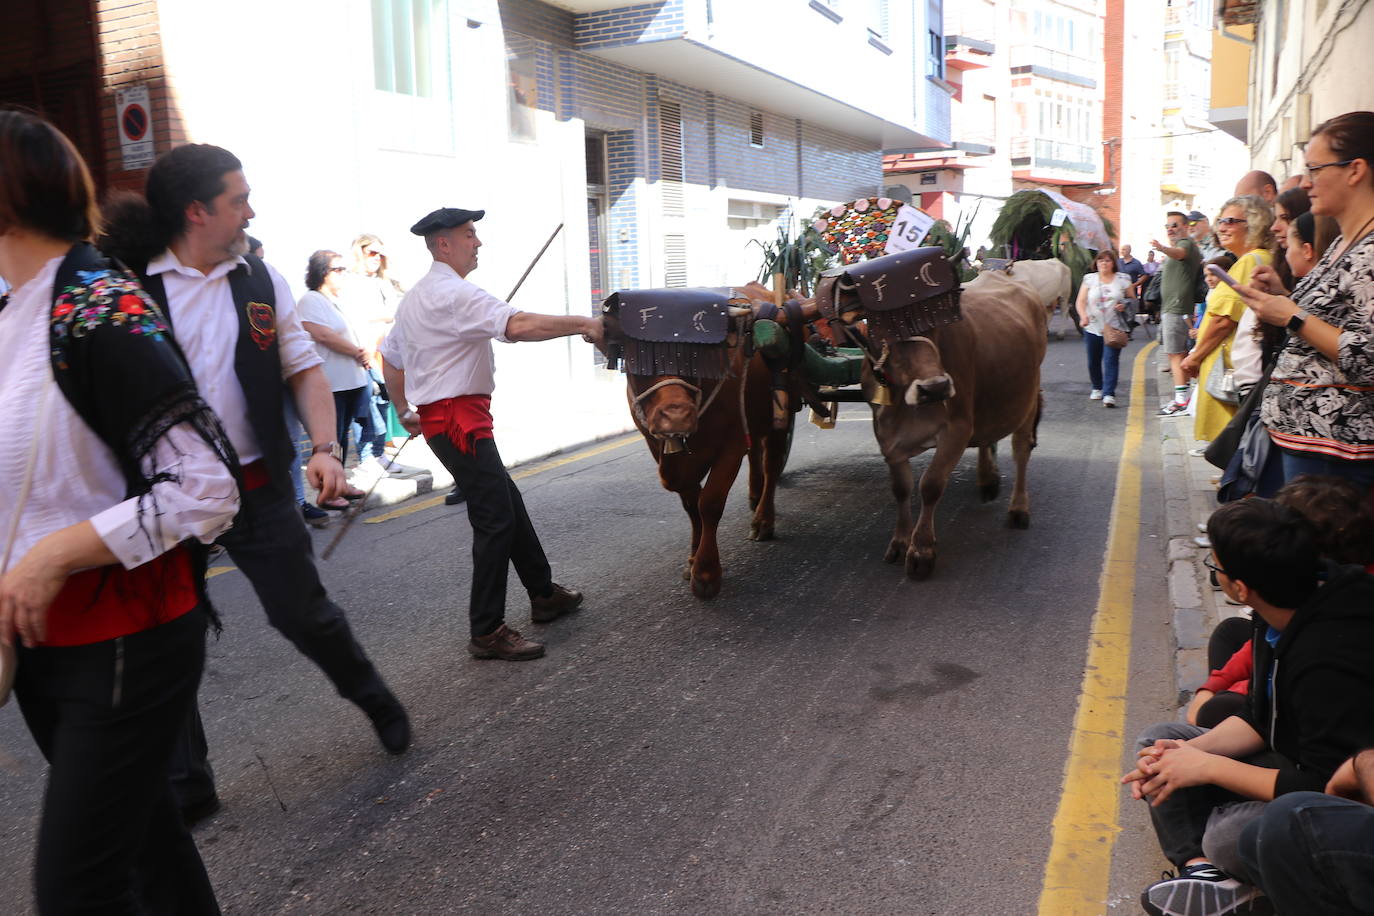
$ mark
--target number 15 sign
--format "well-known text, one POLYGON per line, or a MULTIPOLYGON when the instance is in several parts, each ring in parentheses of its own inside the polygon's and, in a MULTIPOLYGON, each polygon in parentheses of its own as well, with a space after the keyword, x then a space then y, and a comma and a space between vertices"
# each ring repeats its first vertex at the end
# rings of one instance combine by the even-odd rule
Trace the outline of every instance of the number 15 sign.
POLYGON ((920 246, 926 235, 935 222, 935 218, 914 206, 903 204, 893 220, 884 254, 891 254, 910 250, 920 246))

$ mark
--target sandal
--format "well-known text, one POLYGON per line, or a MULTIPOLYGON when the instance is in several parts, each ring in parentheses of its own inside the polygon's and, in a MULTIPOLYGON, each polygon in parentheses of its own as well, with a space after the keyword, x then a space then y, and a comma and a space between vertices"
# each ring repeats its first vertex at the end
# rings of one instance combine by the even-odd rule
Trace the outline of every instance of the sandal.
POLYGON ((352 504, 348 500, 340 498, 336 498, 330 501, 316 503, 320 508, 333 511, 342 511, 350 508, 352 504))

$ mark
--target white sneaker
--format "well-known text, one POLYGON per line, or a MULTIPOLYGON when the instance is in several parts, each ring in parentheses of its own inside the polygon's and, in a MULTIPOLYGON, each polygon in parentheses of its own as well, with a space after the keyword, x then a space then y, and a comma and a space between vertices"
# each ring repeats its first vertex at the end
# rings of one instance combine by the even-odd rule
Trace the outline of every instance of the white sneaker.
POLYGON ((1097 389, 1092 389, 1089 396, 1090 400, 1100 400, 1103 396, 1101 390, 1097 389))
POLYGON ((375 457, 369 457, 359 463, 352 471, 350 478, 352 485, 365 489, 381 477, 386 476, 388 472, 375 457))
POLYGON ((1104 408, 1114 408, 1117 406, 1117 402, 1114 396, 1108 395, 1102 398, 1104 408))
POLYGON ((412 477, 425 473, 425 469, 406 465, 400 463, 390 456, 385 456, 379 459, 371 459, 377 461, 380 468, 384 469, 385 473, 393 477, 412 477))

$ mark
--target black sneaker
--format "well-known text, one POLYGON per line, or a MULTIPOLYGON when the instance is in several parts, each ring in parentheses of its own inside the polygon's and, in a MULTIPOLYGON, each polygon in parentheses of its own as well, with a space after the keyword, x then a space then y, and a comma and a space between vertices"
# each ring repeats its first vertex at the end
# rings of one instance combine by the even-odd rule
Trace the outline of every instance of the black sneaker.
POLYGON ((327 524, 330 517, 328 512, 312 504, 306 502, 301 504, 302 515, 305 522, 309 525, 317 527, 327 524))
POLYGON ((446 506, 453 506, 461 504, 465 502, 465 496, 458 486, 454 486, 450 492, 445 497, 444 501, 446 506))
POLYGON ((1167 877, 1147 888, 1141 895, 1141 903, 1146 912, 1155 916, 1226 916, 1230 914, 1243 914, 1247 916, 1270 916, 1274 911, 1271 902, 1256 888, 1233 879, 1209 862, 1182 867, 1177 878, 1165 873, 1167 877))

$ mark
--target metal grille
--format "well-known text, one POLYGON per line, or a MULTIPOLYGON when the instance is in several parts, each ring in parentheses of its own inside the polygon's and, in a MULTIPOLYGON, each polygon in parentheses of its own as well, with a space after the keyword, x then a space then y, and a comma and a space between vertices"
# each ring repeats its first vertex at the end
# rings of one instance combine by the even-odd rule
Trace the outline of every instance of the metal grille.
POLYGON ((664 262, 665 266, 664 281, 664 287, 687 287, 686 243, 684 234, 664 234, 664 262))
POLYGON ((660 175, 662 187, 662 206, 664 216, 681 216, 685 214, 683 181, 684 177, 681 109, 679 103, 660 99, 659 104, 660 161, 660 175))
POLYGON ((752 112, 750 116, 750 145, 757 148, 763 148, 765 145, 765 137, 763 116, 761 112, 752 112))

